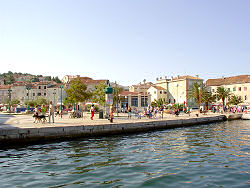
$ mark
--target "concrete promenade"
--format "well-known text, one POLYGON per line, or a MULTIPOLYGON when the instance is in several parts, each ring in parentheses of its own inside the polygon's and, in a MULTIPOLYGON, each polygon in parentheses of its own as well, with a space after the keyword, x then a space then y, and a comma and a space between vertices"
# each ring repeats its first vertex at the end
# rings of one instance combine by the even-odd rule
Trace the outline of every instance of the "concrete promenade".
MULTIPOLYGON (((111 123, 106 119, 99 119, 97 113, 92 121, 90 118, 90 114, 84 114, 83 118, 70 119, 68 115, 64 115, 63 118, 59 117, 55 117, 55 123, 44 123, 46 124, 38 123, 33 123, 34 120, 32 115, 11 115, 0 113, 0 148, 5 147, 9 145, 13 145, 25 143, 38 143, 44 141, 69 139, 77 137, 84 137, 102 135, 106 135, 126 133, 160 129, 164 129, 187 126, 214 122, 225 121, 226 115, 210 113, 203 115, 203 114, 198 117, 194 114, 190 116, 186 114, 182 114, 178 117, 169 114, 165 114, 163 119, 159 117, 151 119, 146 118, 138 119, 133 115, 131 120, 127 118, 127 114, 118 114, 121 116, 115 118, 113 123, 111 123)), ((239 119, 237 115, 237 119, 239 119)))

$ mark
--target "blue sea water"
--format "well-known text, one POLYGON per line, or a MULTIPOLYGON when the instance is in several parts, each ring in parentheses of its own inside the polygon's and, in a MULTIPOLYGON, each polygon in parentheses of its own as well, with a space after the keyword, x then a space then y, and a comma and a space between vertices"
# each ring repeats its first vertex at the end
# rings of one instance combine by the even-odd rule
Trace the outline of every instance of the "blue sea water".
POLYGON ((52 188, 67 187, 250 187, 250 121, 246 121, 238 120, 204 125, 135 134, 93 138, 83 138, 78 140, 47 144, 36 145, 20 148, 0 150, 0 187, 48 187, 52 188))

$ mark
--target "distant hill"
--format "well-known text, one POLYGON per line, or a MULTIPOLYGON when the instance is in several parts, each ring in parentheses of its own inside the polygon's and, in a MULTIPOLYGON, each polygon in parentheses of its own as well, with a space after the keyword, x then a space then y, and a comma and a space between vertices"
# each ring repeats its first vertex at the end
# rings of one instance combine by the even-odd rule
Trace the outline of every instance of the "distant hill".
POLYGON ((0 78, 1 82, 3 85, 7 85, 12 84, 16 82, 23 82, 27 83, 36 82, 53 81, 58 82, 56 83, 61 83, 61 80, 57 77, 59 76, 53 77, 49 76, 37 75, 33 75, 28 73, 24 73, 18 72, 20 73, 8 71, 9 72, 0 74, 0 78))

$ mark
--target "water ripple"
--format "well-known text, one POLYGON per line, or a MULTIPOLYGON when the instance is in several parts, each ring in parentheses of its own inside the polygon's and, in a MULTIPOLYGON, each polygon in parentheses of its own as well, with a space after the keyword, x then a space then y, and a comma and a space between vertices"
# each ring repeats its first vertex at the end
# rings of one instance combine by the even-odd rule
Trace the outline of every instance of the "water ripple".
POLYGON ((206 125, 137 134, 120 136, 85 139, 73 141, 31 146, 23 148, 4 150, 0 150, 0 183, 1 187, 48 187, 52 188, 67 187, 180 187, 248 187, 250 183, 249 167, 250 145, 250 121, 233 121, 206 125))

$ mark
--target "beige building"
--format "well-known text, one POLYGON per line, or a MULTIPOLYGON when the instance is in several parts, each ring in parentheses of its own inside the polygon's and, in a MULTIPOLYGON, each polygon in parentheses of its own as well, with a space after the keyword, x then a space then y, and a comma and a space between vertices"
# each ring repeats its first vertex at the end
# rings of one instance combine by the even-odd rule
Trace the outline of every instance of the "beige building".
POLYGON ((5 101, 9 98, 9 94, 8 90, 10 89, 10 85, 0 85, 0 104, 4 104, 5 101))
POLYGON ((16 83, 11 86, 11 99, 16 99, 20 100, 21 104, 22 104, 26 103, 24 102, 30 100, 34 100, 40 97, 46 98, 47 100, 51 101, 56 104, 54 105, 59 105, 61 102, 61 100, 62 98, 62 102, 66 96, 65 92, 64 88, 65 90, 66 85, 60 84, 58 84, 54 82, 35 82, 30 84, 20 83, 16 83), (63 89, 60 88, 58 87, 62 85, 63 85, 63 89))
MULTIPOLYGON (((250 75, 238 75, 240 76, 225 77, 214 79, 208 79, 206 82, 206 84, 210 89, 213 94, 217 94, 216 93, 218 87, 223 87, 227 90, 233 95, 240 96, 244 102, 245 103, 250 105, 250 75)), ((226 102, 228 102, 228 99, 226 99, 226 102)), ((221 101, 216 101, 219 102, 223 102, 221 101)))
POLYGON ((168 102, 168 94, 167 89, 164 88, 160 86, 156 86, 154 85, 150 87, 147 91, 148 94, 151 95, 151 100, 152 102, 161 99, 166 102, 168 102))
POLYGON ((196 77, 195 77, 187 75, 185 76, 170 77, 172 78, 170 79, 166 78, 168 77, 158 79, 158 77, 155 85, 158 86, 159 86, 167 90, 167 95, 168 103, 173 103, 186 104, 190 107, 195 107, 197 106, 194 100, 193 99, 189 99, 188 101, 188 93, 192 88, 194 83, 198 83, 203 84, 203 79, 199 78, 197 74, 196 77))
POLYGON ((62 79, 62 83, 67 84, 73 79, 81 76, 79 75, 65 75, 62 79))

